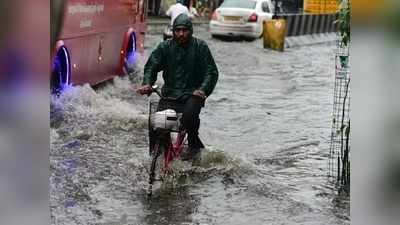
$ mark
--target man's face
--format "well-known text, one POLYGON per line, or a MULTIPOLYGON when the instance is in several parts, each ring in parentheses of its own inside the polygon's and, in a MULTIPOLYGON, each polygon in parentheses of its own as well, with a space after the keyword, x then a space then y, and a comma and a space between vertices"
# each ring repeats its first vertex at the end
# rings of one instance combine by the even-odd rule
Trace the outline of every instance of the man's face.
POLYGON ((184 26, 179 26, 175 28, 173 32, 174 36, 174 38, 177 42, 180 45, 184 45, 188 42, 189 38, 190 32, 188 28, 184 26))

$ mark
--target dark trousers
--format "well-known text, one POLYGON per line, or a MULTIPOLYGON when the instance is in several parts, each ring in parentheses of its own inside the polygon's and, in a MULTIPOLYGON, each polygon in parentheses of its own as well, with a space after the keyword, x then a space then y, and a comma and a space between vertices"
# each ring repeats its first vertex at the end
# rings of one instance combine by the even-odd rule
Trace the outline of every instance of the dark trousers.
POLYGON ((154 12, 156 16, 159 16, 160 7, 161 3, 161 0, 155 0, 155 12, 154 12))
POLYGON ((204 148, 204 144, 201 141, 198 135, 198 131, 200 126, 200 120, 199 115, 201 111, 201 108, 204 107, 204 100, 199 97, 193 96, 191 96, 186 102, 183 110, 182 121, 183 126, 187 132, 188 133, 188 137, 189 147, 192 149, 204 148))
POLYGON ((182 5, 185 5, 189 10, 190 6, 190 0, 184 0, 184 4, 182 5))
MULTIPOLYGON (((204 148, 204 145, 200 139, 198 135, 198 131, 200 126, 200 120, 199 115, 203 106, 204 108, 204 100, 200 98, 195 96, 191 96, 183 102, 178 102, 176 107, 171 107, 173 104, 168 103, 161 99, 157 111, 161 111, 169 108, 173 108, 177 112, 183 114, 181 120, 181 124, 186 131, 188 135, 189 149, 195 149, 204 148)), ((162 131, 155 131, 149 130, 150 144, 150 149, 153 149, 155 143, 155 139, 157 139, 164 145, 170 142, 170 136, 168 132, 162 131)))

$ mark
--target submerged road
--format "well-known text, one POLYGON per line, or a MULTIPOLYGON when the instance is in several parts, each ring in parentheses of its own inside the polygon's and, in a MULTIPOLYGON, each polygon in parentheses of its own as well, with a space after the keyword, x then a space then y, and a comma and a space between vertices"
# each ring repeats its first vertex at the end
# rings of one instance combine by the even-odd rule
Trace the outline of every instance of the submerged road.
MULTIPOLYGON (((218 40, 212 39, 208 33, 200 30, 194 34, 206 40, 213 54, 220 72, 220 78, 214 93, 208 100, 201 116, 200 136, 207 146, 202 155, 200 164, 196 166, 178 162, 175 167, 176 179, 157 186, 150 201, 146 196, 149 160, 147 153, 147 98, 138 95, 133 91, 141 77, 116 79, 113 84, 95 91, 88 86, 70 88, 60 98, 51 100, 50 201, 52 224, 80 224, 201 225, 248 225, 282 224, 325 225, 350 224, 349 199, 336 196, 336 188, 327 180, 334 77, 334 45, 325 44, 288 49, 284 52, 276 52, 262 48, 261 40, 250 42, 218 40)), ((138 64, 138 76, 142 75, 141 70, 150 52, 161 39, 161 35, 147 35, 146 49, 138 64)))

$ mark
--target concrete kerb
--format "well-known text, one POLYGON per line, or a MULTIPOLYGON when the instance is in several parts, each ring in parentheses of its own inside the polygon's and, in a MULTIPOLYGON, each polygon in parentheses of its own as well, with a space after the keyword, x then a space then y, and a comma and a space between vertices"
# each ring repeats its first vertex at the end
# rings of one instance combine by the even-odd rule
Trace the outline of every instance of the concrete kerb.
POLYGON ((333 33, 323 33, 317 34, 305 35, 286 37, 285 40, 285 48, 289 48, 303 46, 319 44, 328 43, 336 43, 338 39, 338 36, 336 32, 331 32, 333 33))

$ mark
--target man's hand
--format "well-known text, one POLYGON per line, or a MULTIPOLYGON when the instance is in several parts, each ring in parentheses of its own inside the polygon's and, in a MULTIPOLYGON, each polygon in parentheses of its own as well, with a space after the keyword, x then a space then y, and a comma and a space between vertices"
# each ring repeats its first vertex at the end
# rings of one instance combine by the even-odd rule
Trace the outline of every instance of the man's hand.
POLYGON ((149 85, 145 85, 141 86, 138 90, 137 88, 136 92, 141 95, 147 94, 150 94, 152 90, 152 87, 149 85))
POLYGON ((193 93, 194 96, 197 96, 203 99, 206 99, 207 96, 205 94, 202 90, 195 90, 193 93))

